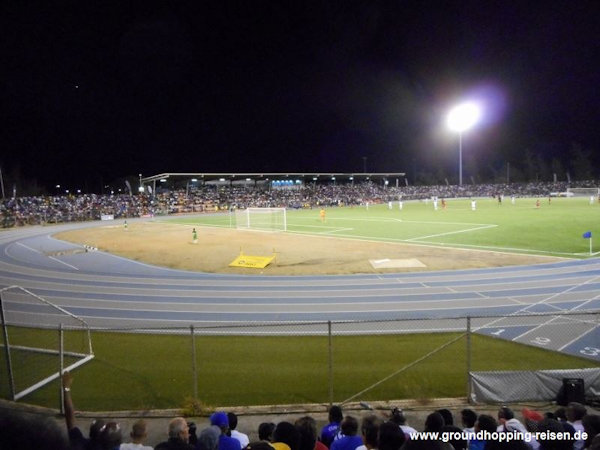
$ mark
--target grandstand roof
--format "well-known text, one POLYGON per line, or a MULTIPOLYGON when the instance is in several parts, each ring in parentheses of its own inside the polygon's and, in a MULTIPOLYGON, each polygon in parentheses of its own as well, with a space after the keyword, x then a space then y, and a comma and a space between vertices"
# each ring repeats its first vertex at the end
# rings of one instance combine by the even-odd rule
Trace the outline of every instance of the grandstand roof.
POLYGON ((142 178, 141 180, 142 184, 153 183, 157 181, 173 178, 178 180, 195 179, 200 182, 219 181, 226 181, 251 180, 262 181, 291 179, 306 182, 318 181, 325 182, 333 180, 343 182, 372 180, 370 181, 383 183, 386 179, 390 181, 406 177, 404 173, 345 173, 323 172, 307 173, 309 172, 282 172, 278 173, 163 173, 142 178))

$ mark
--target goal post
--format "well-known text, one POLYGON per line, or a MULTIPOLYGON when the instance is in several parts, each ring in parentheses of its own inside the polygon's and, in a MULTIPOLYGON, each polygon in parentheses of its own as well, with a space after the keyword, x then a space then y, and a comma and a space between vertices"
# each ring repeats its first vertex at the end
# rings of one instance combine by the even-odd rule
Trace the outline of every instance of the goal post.
POLYGON ((598 197, 600 193, 600 188, 597 187, 593 188, 567 188, 567 197, 598 197))
POLYGON ((235 214, 236 222, 236 228, 241 229, 267 231, 287 231, 287 219, 286 208, 247 208, 243 210, 236 210, 235 214))
POLYGON ((0 290, 0 316, 2 331, 0 358, 3 368, 6 368, 7 377, 0 384, 0 396, 16 401, 59 378, 64 370, 72 370, 94 359, 90 328, 86 321, 36 294, 20 286, 10 286, 0 290))

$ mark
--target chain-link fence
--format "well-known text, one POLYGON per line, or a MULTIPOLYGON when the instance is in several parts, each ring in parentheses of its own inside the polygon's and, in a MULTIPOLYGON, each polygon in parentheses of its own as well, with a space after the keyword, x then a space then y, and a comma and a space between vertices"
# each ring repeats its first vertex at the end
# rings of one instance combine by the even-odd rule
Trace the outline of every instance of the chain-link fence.
MULTIPOLYGON (((599 312, 494 317, 405 319, 378 321, 363 321, 288 323, 221 323, 210 326, 205 324, 178 328, 91 329, 94 358, 74 370, 75 381, 73 391, 78 408, 89 410, 107 410, 169 408, 208 408, 219 406, 313 403, 321 404, 406 399, 428 400, 443 397, 471 397, 470 375, 476 372, 501 373, 575 369, 600 367, 599 312)), ((61 340, 60 325, 53 330, 16 326, 3 321, 5 335, 0 392, 4 398, 12 398, 7 371, 10 356, 7 352, 6 335, 10 346, 18 345, 21 340, 38 341, 61 340)), ((25 401, 55 407, 60 405, 60 380, 56 380, 26 395, 25 401)), ((63 349, 52 362, 58 371, 64 368, 65 353, 63 349)), ((25 361, 19 376, 38 369, 25 361)))

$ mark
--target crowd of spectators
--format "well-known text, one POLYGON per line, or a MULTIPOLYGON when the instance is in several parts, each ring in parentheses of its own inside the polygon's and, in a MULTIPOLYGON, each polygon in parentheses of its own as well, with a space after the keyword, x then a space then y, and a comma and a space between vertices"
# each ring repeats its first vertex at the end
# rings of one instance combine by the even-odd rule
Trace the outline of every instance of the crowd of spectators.
POLYGON ((473 198, 505 196, 528 197, 548 196, 553 193, 565 192, 569 187, 593 187, 598 185, 594 180, 569 184, 565 182, 553 183, 544 182, 500 184, 415 186, 387 186, 369 182, 353 184, 314 184, 266 188, 262 186, 207 185, 184 190, 162 190, 151 195, 146 193, 132 195, 118 194, 103 195, 87 194, 6 198, 0 204, 0 226, 4 227, 98 220, 105 216, 111 216, 116 219, 172 214, 210 212, 251 207, 275 207, 298 208, 352 206, 402 200, 421 200, 435 196, 441 198, 473 198))
POLYGON ((469 408, 454 412, 447 409, 439 409, 427 414, 423 424, 408 425, 405 412, 398 408, 387 411, 368 411, 345 414, 340 406, 330 407, 327 423, 319 429, 316 419, 308 415, 289 421, 261 423, 256 430, 243 429, 249 434, 237 431, 238 417, 232 412, 216 411, 210 417, 210 423, 200 430, 183 416, 171 419, 160 442, 147 443, 148 423, 142 419, 134 422, 127 438, 118 422, 98 420, 91 421, 87 435, 76 425, 73 404, 71 398, 72 376, 65 371, 63 382, 66 431, 55 421, 18 413, 4 415, 0 414, 0 448, 13 449, 142 450, 266 450, 594 450, 600 449, 600 416, 589 413, 584 405, 573 402, 554 411, 542 412, 523 408, 518 419, 514 411, 503 405, 495 415, 480 414, 469 408))

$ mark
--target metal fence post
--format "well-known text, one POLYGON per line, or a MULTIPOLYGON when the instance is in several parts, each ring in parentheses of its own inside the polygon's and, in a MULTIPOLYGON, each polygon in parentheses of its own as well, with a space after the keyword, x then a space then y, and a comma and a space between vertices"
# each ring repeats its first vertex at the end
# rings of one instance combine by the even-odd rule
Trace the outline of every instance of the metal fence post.
POLYGON ((329 381, 328 379, 329 389, 329 406, 331 407, 333 404, 333 398, 334 394, 333 385, 333 364, 332 341, 332 325, 331 321, 328 321, 328 375, 329 381))
POLYGON ((198 390, 197 367, 197 363, 196 352, 195 339, 194 326, 190 325, 191 340, 192 350, 192 359, 193 381, 193 389, 194 399, 197 400, 198 398, 198 390))
POLYGON ((59 345, 59 393, 60 405, 59 409, 61 414, 65 415, 64 402, 64 391, 62 385, 62 377, 64 370, 64 335, 63 324, 60 322, 58 331, 59 345))
POLYGON ((10 392, 11 400, 15 401, 15 393, 16 393, 14 380, 14 376, 12 367, 12 363, 9 340, 7 324, 6 323, 4 311, 4 305, 2 299, 2 294, 3 288, 0 292, 0 319, 2 323, 2 328, 4 344, 5 356, 7 368, 7 381, 9 386, 10 392))
POLYGON ((471 317, 467 315, 466 330, 466 357, 467 379, 467 403, 471 403, 471 385, 470 381, 471 365, 471 317))

